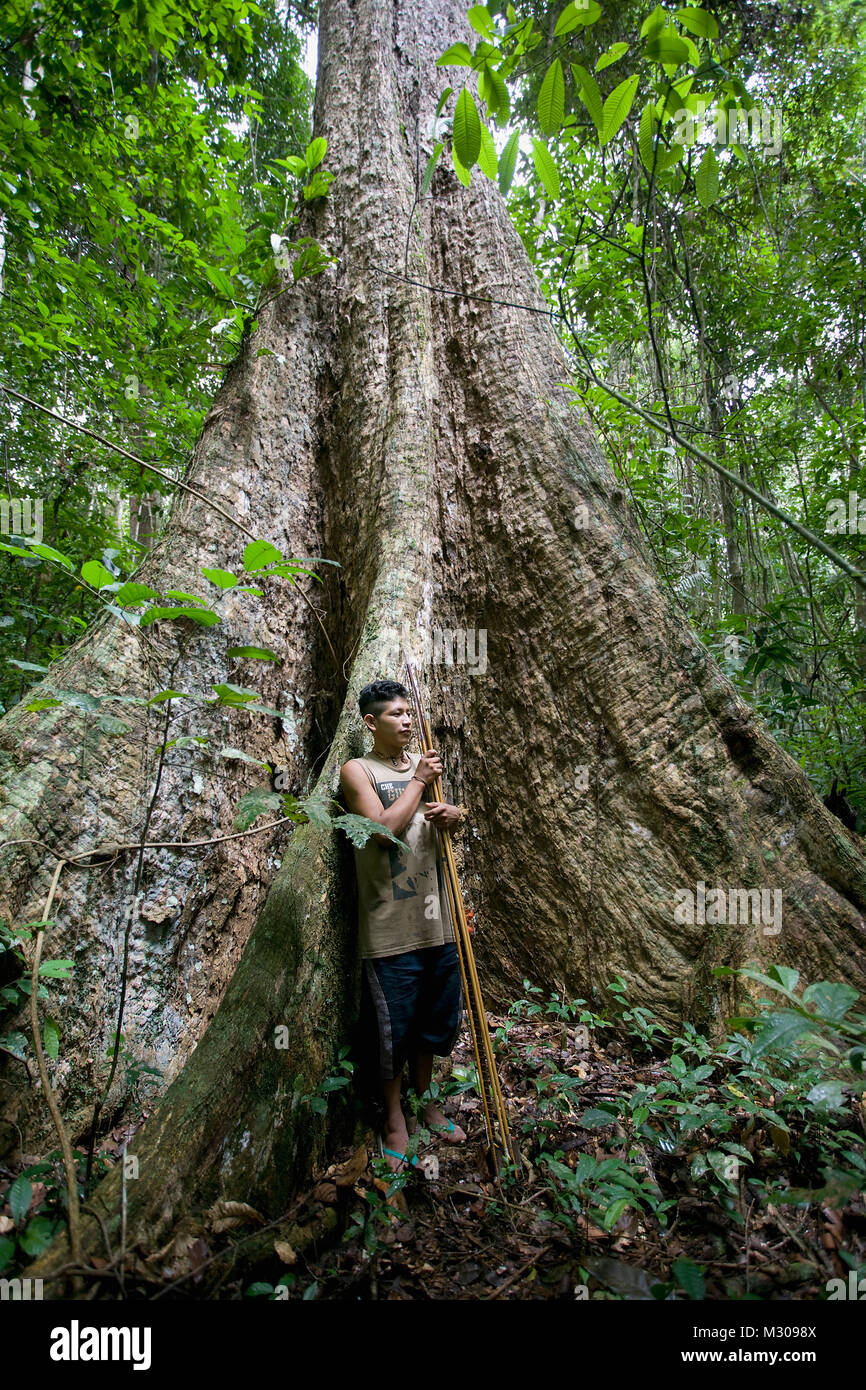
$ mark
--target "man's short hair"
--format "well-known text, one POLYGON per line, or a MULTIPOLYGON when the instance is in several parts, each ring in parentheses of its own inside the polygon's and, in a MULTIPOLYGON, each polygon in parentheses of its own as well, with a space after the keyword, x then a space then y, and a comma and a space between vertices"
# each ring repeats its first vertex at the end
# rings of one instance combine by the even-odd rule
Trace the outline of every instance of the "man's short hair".
POLYGON ((359 696, 359 708, 362 719, 369 711, 378 719, 386 705, 399 697, 408 698, 409 693, 405 686, 399 682, 391 680, 378 680, 369 684, 362 689, 359 696))

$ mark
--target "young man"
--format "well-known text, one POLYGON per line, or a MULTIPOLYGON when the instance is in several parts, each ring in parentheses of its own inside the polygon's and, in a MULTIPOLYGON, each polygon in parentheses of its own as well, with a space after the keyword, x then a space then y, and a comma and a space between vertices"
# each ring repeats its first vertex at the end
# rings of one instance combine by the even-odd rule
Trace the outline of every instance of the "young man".
MULTIPOLYGON (((341 784, 348 810, 378 822, 409 845, 409 856, 384 835, 373 834, 362 849, 355 848, 359 912, 359 952, 378 1027, 379 1063, 385 1103, 383 1145, 391 1170, 398 1171, 406 1164, 407 1126, 401 1106, 401 1081, 405 1060, 409 1060, 411 1081, 420 1097, 431 1082, 434 1055, 450 1055, 460 1028, 461 988, 455 935, 438 848, 437 828, 452 828, 460 819, 458 808, 448 803, 428 800, 428 787, 443 770, 437 752, 408 753, 412 730, 408 690, 396 681, 375 681, 360 692, 360 715, 374 738, 370 755, 346 762, 341 769, 341 784)), ((424 1124, 450 1142, 465 1140, 466 1134, 430 1102, 424 1110, 424 1124)))

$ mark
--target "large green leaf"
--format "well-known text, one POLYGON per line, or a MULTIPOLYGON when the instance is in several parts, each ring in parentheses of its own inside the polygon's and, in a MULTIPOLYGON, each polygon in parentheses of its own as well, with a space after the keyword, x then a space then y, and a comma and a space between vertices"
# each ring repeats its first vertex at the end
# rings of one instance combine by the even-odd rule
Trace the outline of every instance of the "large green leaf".
POLYGON ((513 181, 519 144, 519 132, 514 131, 510 136, 503 150, 499 160, 499 188, 503 195, 507 194, 513 181))
POLYGON ((640 78, 636 74, 622 81, 609 95, 604 104, 599 135, 601 145, 608 143, 619 130, 627 118, 632 106, 640 78))
POLYGON ((571 68, 573 77, 581 99, 590 115, 596 128, 600 132, 603 120, 603 102, 599 88, 593 76, 579 64, 572 64, 571 68))
POLYGON ((540 181, 549 197, 557 200, 560 196, 560 181, 558 168, 544 142, 533 137, 533 160, 536 172, 540 181))
POLYGON ((649 173, 653 170, 655 154, 655 138, 658 132, 660 124, 655 109, 655 103, 651 101, 646 104, 641 114, 639 129, 638 144, 641 161, 649 173))
POLYGON ((560 60, 556 57, 549 66, 542 83, 537 100, 537 109, 540 127, 545 136, 552 136, 558 132, 563 122, 565 93, 563 72, 560 60))
POLYGON ((472 66, 472 52, 465 43, 455 43, 443 55, 436 60, 436 66, 472 66))
POLYGON ((709 207, 718 200, 720 190, 718 165, 712 148, 706 148, 695 176, 695 186, 698 198, 703 207, 709 207))
POLYGON ((569 3, 559 15, 554 31, 554 37, 558 38, 572 32, 575 28, 595 23, 601 16, 601 8, 596 0, 581 0, 581 3, 569 3))
POLYGON ((280 657, 270 649, 254 646, 236 646, 228 649, 225 656, 230 659, 240 658, 245 659, 254 659, 270 661, 281 661, 280 657))
POLYGON ((238 803, 234 819, 234 825, 237 830, 248 830, 258 818, 267 812, 276 812, 280 810, 282 802, 281 796, 267 788, 257 788, 247 793, 241 797, 238 803))
POLYGON ((705 38, 718 39, 719 35, 718 25, 713 15, 700 8, 688 6, 679 9, 676 14, 681 24, 692 33, 699 37, 705 38))
POLYGON ((263 539, 258 539, 248 544, 245 548, 243 557, 244 571, 249 572, 257 572, 272 564, 282 560, 282 554, 270 543, 263 539))
POLYGON ((436 143, 433 151, 427 163, 421 189, 420 196, 425 197, 429 190, 437 162, 444 148, 444 144, 441 141, 436 143))
POLYGON ((494 140, 486 126, 482 124, 481 131, 482 140, 478 161, 479 168, 491 181, 497 179, 498 165, 498 160, 494 140))
POLYGON ((456 105, 453 128, 454 149, 461 164, 468 170, 476 163, 481 148, 481 122, 474 99, 468 88, 464 87, 459 96, 456 105))
POLYGON ((97 590, 115 582, 115 576, 98 561, 86 561, 81 568, 81 575, 86 583, 97 590))

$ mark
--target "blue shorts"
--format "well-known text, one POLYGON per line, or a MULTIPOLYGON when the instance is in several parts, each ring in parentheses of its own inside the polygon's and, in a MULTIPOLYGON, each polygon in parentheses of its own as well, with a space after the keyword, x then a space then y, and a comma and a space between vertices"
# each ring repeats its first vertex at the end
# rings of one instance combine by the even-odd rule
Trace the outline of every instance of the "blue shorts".
POLYGON ((446 1056, 452 1051, 460 1031, 462 1007, 461 983, 456 942, 364 961, 364 975, 377 1024, 380 1078, 384 1082, 400 1076, 409 1053, 418 1052, 446 1056))

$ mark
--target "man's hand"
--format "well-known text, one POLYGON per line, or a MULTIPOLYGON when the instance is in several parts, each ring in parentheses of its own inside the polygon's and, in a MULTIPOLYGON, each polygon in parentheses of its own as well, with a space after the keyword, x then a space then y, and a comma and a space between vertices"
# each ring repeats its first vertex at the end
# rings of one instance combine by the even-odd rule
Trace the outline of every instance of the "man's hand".
POLYGON ((424 817, 426 821, 430 822, 438 829, 449 829, 460 822, 460 811, 456 806, 443 802, 429 802, 424 809, 424 817))
POLYGON ((432 748, 422 755, 415 769, 414 775, 428 786, 438 777, 442 775, 443 768, 439 754, 432 748))

